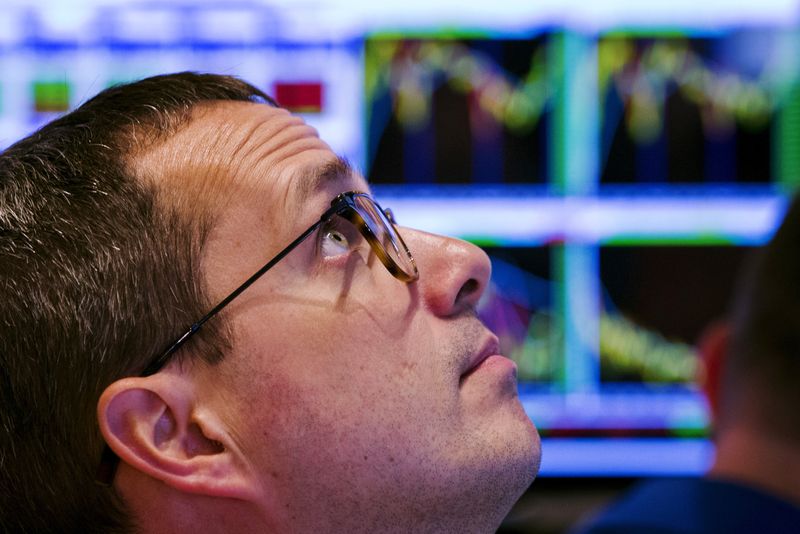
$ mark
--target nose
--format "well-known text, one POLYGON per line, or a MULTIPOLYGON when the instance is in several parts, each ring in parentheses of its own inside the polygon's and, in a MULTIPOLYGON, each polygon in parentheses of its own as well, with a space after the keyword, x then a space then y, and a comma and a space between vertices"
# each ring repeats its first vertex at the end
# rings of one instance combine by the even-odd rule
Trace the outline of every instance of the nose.
POLYGON ((440 316, 452 316, 474 308, 485 290, 491 275, 491 263, 485 252, 478 247, 465 241, 411 229, 403 229, 402 234, 417 264, 419 272, 418 288, 423 301, 432 312, 440 316))

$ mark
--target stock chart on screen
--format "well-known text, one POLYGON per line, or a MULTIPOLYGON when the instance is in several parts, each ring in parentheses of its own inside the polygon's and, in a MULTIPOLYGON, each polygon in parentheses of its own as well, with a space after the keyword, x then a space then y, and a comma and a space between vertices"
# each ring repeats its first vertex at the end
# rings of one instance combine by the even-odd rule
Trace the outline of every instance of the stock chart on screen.
POLYGON ((668 35, 664 36, 612 35, 601 37, 598 44, 598 84, 601 115, 601 183, 638 183, 745 184, 797 179, 797 149, 790 143, 800 135, 796 62, 793 57, 797 38, 791 33, 766 30, 740 30, 717 35, 668 35))
POLYGON ((375 38, 366 40, 365 64, 369 177, 374 183, 543 183, 547 181, 548 125, 551 105, 552 83, 547 70, 548 41, 545 36, 529 39, 409 39, 375 38))

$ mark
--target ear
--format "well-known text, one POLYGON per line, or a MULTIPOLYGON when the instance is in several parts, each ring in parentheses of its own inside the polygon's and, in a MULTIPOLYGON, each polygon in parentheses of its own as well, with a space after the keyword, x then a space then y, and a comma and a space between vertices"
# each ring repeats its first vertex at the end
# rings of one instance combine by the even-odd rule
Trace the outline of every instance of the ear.
POLYGON ((121 460, 132 467, 180 491, 218 497, 230 497, 250 500, 256 497, 256 480, 236 443, 228 434, 213 411, 198 404, 194 384, 184 372, 166 370, 151 376, 126 378, 115 382, 106 388, 98 403, 98 418, 101 431, 108 445, 121 460))
POLYGON ((721 375, 728 349, 730 334, 730 325, 726 322, 717 322, 707 327, 700 340, 698 347, 701 355, 704 370, 699 378, 700 385, 709 403, 712 413, 712 419, 717 420, 719 416, 720 389, 721 375))

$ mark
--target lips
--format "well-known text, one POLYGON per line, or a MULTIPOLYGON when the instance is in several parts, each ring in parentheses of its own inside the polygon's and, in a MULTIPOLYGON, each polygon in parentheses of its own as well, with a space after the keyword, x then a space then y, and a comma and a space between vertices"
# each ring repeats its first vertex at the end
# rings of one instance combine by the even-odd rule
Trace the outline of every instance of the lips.
POLYGON ((496 336, 492 335, 485 341, 480 350, 473 355, 466 363, 466 367, 462 372, 460 378, 460 382, 462 382, 469 376, 489 357, 499 353, 499 341, 496 336))

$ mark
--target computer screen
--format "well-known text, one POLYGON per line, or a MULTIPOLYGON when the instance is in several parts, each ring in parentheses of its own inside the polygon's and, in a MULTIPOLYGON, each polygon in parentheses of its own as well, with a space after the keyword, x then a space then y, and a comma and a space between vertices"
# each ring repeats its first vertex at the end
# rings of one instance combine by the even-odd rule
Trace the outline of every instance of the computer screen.
POLYGON ((545 35, 525 39, 481 38, 463 39, 447 38, 407 39, 372 37, 365 41, 365 63, 368 178, 374 183, 439 184, 485 184, 546 183, 548 179, 548 127, 552 114, 550 98, 552 81, 548 76, 547 50, 549 42, 545 35))
POLYGON ((787 140, 797 136, 796 66, 790 56, 795 44, 793 35, 767 29, 750 29, 725 32, 692 33, 665 35, 617 34, 601 36, 598 42, 598 81, 600 112, 601 184, 763 184, 797 177, 796 150, 787 140))

